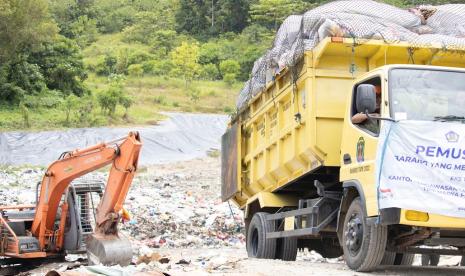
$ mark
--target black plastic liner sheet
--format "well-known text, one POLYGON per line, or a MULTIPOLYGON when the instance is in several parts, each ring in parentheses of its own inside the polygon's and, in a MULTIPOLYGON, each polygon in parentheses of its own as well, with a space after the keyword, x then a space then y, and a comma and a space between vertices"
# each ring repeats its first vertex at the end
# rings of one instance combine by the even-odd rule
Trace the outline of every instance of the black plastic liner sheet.
POLYGON ((139 165, 148 165, 193 159, 206 156, 209 150, 220 148, 221 135, 225 132, 228 119, 227 115, 198 114, 166 113, 169 118, 157 126, 124 128, 87 128, 58 131, 30 132, 8 132, 0 133, 0 165, 31 165, 46 166, 57 159, 63 152, 85 147, 127 136, 130 131, 139 131, 143 144, 139 165))

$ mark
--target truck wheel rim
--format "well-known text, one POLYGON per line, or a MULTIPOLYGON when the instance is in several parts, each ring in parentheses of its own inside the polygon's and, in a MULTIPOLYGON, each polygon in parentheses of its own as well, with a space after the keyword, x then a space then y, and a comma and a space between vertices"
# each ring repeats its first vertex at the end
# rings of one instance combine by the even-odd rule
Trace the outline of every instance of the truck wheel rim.
POLYGON ((363 225, 358 213, 353 213, 349 221, 347 223, 347 229, 345 233, 346 242, 346 246, 352 256, 357 255, 360 250, 362 244, 363 234, 363 225))
POLYGON ((256 227, 255 229, 253 229, 251 242, 253 254, 255 256, 257 256, 258 250, 258 242, 259 244, 258 237, 258 231, 256 227))

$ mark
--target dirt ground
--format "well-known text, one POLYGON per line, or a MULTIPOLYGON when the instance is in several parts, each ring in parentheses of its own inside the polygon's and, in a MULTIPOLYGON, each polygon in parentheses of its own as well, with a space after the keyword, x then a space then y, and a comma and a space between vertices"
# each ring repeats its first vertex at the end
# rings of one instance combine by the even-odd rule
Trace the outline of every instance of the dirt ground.
MULTIPOLYGON (((161 271, 169 275, 176 276, 229 275, 263 276, 312 275, 345 275, 349 276, 362 275, 465 275, 465 269, 457 267, 459 260, 457 257, 449 258, 446 261, 447 265, 443 263, 440 267, 423 267, 419 266, 419 257, 417 256, 416 263, 414 267, 392 266, 384 266, 373 272, 369 273, 360 273, 352 271, 341 261, 335 259, 331 260, 310 258, 303 253, 299 253, 298 260, 294 262, 287 262, 276 260, 247 259, 245 249, 224 248, 212 249, 204 248, 206 249, 161 249, 156 251, 163 256, 167 256, 171 261, 166 264, 159 264, 139 265, 135 267, 135 271, 161 271), (190 264, 175 264, 182 263, 182 259, 190 264)), ((63 266, 63 264, 51 264, 29 272, 33 275, 43 275, 51 269, 56 269, 63 266)), ((82 267, 79 271, 83 272, 82 267)))
MULTIPOLYGON (((126 268, 113 267, 117 272, 108 275, 133 275, 146 272, 157 271, 172 275, 255 275, 259 276, 316 275, 465 275, 465 269, 457 267, 461 257, 441 257, 440 268, 420 267, 420 255, 416 256, 415 267, 382 267, 371 273, 357 273, 350 270, 341 259, 325 259, 315 252, 299 251, 297 262, 285 262, 277 260, 260 260, 247 258, 240 211, 233 206, 231 210, 228 204, 220 201, 220 164, 218 158, 207 158, 149 167, 141 169, 132 186, 125 205, 134 217, 131 221, 121 226, 122 232, 131 239, 134 252, 133 265, 126 268)), ((24 180, 27 174, 29 182, 22 182, 14 187, 14 193, 18 195, 11 204, 24 202, 24 198, 30 198, 30 187, 34 186, 42 172, 25 168, 18 171, 4 171, 3 179, 10 179, 10 183, 17 183, 16 179, 24 180)), ((49 270, 70 271, 81 274, 89 272, 84 256, 72 255, 67 258, 67 263, 54 263, 30 270, 21 275, 45 275, 49 270)), ((96 177, 106 179, 105 173, 97 173, 96 177)), ((11 195, 4 194, 4 198, 12 199, 11 195)))
POLYGON ((169 249, 159 251, 176 260, 182 259, 191 260, 192 264, 180 267, 177 265, 173 266, 168 264, 163 271, 171 275, 206 275, 210 274, 223 275, 248 275, 253 276, 302 275, 465 275, 465 269, 456 267, 460 259, 456 257, 444 259, 440 267, 433 268, 419 266, 419 255, 415 262, 416 266, 410 267, 399 267, 389 266, 381 267, 377 270, 371 273, 358 273, 350 270, 342 260, 318 258, 308 252, 304 253, 300 251, 297 262, 287 262, 276 260, 248 259, 246 253, 245 249, 169 249), (196 263, 209 258, 209 256, 214 256, 203 266, 196 263))

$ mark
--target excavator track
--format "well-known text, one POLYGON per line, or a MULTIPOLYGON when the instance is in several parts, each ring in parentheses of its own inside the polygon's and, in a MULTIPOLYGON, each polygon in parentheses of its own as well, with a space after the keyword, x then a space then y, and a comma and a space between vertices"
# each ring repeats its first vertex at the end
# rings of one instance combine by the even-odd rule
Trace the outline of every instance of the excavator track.
POLYGON ((45 264, 57 262, 65 262, 65 255, 58 255, 56 256, 52 256, 45 258, 33 258, 29 259, 21 258, 0 258, 0 275, 17 275, 20 273, 25 272, 38 267, 45 264))

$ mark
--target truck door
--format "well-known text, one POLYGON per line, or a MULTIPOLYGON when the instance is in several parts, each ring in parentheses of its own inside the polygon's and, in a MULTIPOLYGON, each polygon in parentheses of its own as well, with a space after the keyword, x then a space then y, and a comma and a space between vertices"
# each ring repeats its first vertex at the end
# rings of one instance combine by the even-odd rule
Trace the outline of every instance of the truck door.
POLYGON ((357 87, 362 84, 370 84, 375 86, 376 96, 376 110, 371 116, 379 116, 383 114, 384 110, 383 106, 385 93, 382 78, 378 75, 366 78, 354 85, 345 119, 342 145, 341 146, 341 181, 348 182, 363 190, 362 200, 364 199, 366 205, 368 216, 372 216, 377 215, 377 205, 375 175, 375 166, 376 152, 380 127, 380 121, 368 118, 363 114, 357 112, 356 107, 356 95, 357 87))

